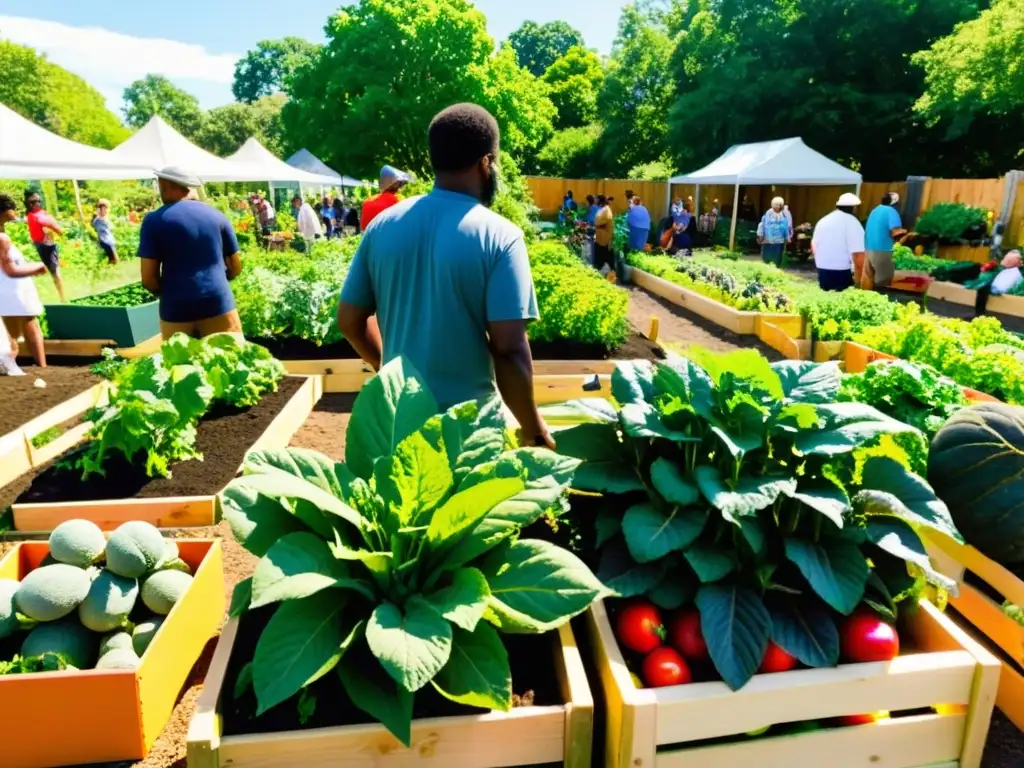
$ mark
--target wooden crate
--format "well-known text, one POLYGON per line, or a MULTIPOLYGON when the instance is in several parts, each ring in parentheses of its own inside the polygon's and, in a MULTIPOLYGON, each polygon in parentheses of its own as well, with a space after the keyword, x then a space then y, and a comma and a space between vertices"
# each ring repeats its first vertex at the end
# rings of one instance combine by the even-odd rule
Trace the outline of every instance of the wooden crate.
POLYGON ((813 344, 813 361, 820 363, 838 360, 843 360, 844 350, 844 342, 840 341, 815 341, 813 344))
POLYGON ((133 347, 118 347, 115 341, 109 339, 63 340, 49 339, 44 342, 46 354, 52 356, 93 357, 100 357, 103 349, 107 347, 115 348, 119 356, 129 359, 152 355, 159 350, 163 342, 161 335, 157 334, 133 347))
MULTIPOLYGON (((948 301, 967 306, 975 306, 977 292, 955 283, 945 282, 935 282, 928 289, 927 297, 948 301)), ((986 304, 986 312, 1008 315, 1018 317, 1024 317, 1024 297, 1008 295, 989 295, 986 304)))
POLYGON ((321 728, 295 732, 224 736, 219 712, 221 697, 232 693, 224 690, 226 671, 238 629, 238 620, 229 620, 220 638, 188 733, 187 768, 335 768, 342 765, 346 768, 489 768, 551 764, 560 764, 573 768, 590 768, 593 726, 593 700, 576 641, 568 623, 558 630, 552 659, 555 675, 565 704, 557 706, 536 706, 486 714, 415 720, 412 726, 412 748, 406 748, 381 725, 375 724, 321 728))
POLYGON ((616 641, 604 605, 598 602, 588 611, 588 622, 596 667, 607 704, 605 758, 606 768, 686 768, 690 766, 736 768, 789 766, 843 768, 862 768, 869 765, 908 768, 944 766, 979 767, 999 680, 999 661, 930 604, 923 601, 907 623, 904 640, 911 640, 920 653, 903 655, 890 662, 846 665, 755 676, 742 690, 733 692, 722 682, 700 683, 656 689, 636 689, 616 641), (936 704, 953 705, 945 713, 903 717, 862 726, 832 728, 775 737, 742 738, 742 734, 773 724, 791 723, 885 710, 894 711, 931 707, 936 704), (741 737, 739 741, 687 747, 687 743, 732 736, 741 737))
POLYGON ((963 582, 967 571, 983 581, 1005 599, 1024 608, 1024 581, 971 546, 960 544, 945 536, 928 534, 928 549, 936 568, 959 583, 959 595, 950 597, 949 602, 970 626, 986 637, 991 644, 999 649, 1004 657, 997 702, 997 706, 1010 718, 1019 729, 1024 730, 1024 627, 1004 614, 999 603, 975 587, 963 582))
POLYGON ((769 320, 769 316, 763 314, 758 316, 756 324, 757 336, 762 342, 771 347, 788 359, 795 360, 809 360, 811 356, 812 341, 791 335, 784 326, 780 326, 769 320))
MULTIPOLYGON (((209 639, 215 635, 223 619, 225 604, 221 546, 219 540, 182 540, 178 542, 180 557, 192 567, 195 579, 182 599, 175 605, 147 649, 137 670, 76 670, 0 676, 0 738, 4 743, 1 761, 4 768, 35 768, 139 760, 144 758, 169 719, 185 680, 209 639)), ((21 579, 49 554, 46 542, 22 542, 0 562, 0 578, 21 579)))
POLYGON ((50 334, 54 339, 69 340, 112 339, 117 346, 135 347, 160 334, 159 300, 154 300, 141 305, 130 307, 106 306, 90 306, 71 303, 45 305, 45 311, 50 334))
MULTIPOLYGON (((91 520, 104 530, 112 530, 124 522, 132 520, 143 520, 163 528, 210 526, 216 523, 216 495, 187 497, 134 498, 73 502, 13 504, 14 529, 20 532, 35 532, 50 531, 66 520, 79 518, 91 520)), ((309 376, 249 450, 261 450, 286 447, 322 395, 321 377, 309 376)))
POLYGON ((46 445, 36 448, 31 443, 32 438, 83 413, 91 407, 105 402, 108 394, 107 382, 100 382, 95 385, 27 422, 18 429, 0 437, 0 488, 19 476, 55 458, 81 441, 89 430, 91 423, 77 425, 46 445))
POLYGON ((986 263, 991 260, 991 246, 950 245, 943 245, 939 244, 936 250, 935 257, 958 261, 969 261, 982 264, 986 263))

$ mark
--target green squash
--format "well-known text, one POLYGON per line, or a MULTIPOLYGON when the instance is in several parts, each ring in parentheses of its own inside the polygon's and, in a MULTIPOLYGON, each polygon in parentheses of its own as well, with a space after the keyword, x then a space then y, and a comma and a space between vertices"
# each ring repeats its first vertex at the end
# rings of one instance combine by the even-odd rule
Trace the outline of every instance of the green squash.
POLYGON ((1024 408, 1002 404, 986 403, 964 409, 948 420, 935 436, 929 454, 928 479, 936 493, 948 506, 956 525, 966 542, 997 562, 1006 565, 1024 564, 1024 408))

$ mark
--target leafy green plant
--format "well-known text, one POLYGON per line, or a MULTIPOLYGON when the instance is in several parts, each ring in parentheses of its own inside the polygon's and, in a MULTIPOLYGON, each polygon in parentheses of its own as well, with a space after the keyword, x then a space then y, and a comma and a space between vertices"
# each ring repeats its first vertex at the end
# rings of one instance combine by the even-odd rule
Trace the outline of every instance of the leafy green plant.
POLYGON ((921 235, 937 237, 941 240, 952 241, 959 241, 972 229, 987 226, 987 213, 984 209, 969 206, 962 203, 948 202, 941 202, 933 205, 921 215, 914 230, 921 235))
POLYGON ((940 374, 930 365, 917 365, 901 360, 872 362, 863 373, 844 376, 839 400, 864 403, 876 408, 887 415, 915 427, 931 439, 948 418, 969 403, 961 389, 954 381, 940 374))
POLYGON ((114 307, 130 308, 157 301, 157 298, 138 282, 111 290, 103 293, 74 300, 70 303, 81 306, 114 307))
POLYGON ((629 335, 628 312, 628 294, 620 288, 610 283, 592 268, 577 260, 570 267, 551 263, 534 265, 532 271, 540 318, 528 327, 529 338, 538 341, 569 341, 600 345, 610 350, 625 342, 629 335))
POLYGON ((900 600, 917 593, 925 577, 950 588, 955 586, 933 569, 916 529, 930 528, 960 539, 948 511, 924 480, 910 471, 893 438, 902 434, 924 446, 921 433, 861 403, 836 403, 841 378, 836 365, 789 361, 769 365, 758 353, 746 350, 722 356, 691 349, 691 360, 675 356, 659 363, 621 363, 611 379, 616 408, 602 401, 578 401, 555 414, 564 423, 583 422, 555 434, 559 450, 584 461, 572 481, 577 490, 605 494, 592 530, 600 555, 599 578, 622 597, 644 595, 667 610, 695 601, 714 666, 732 689, 740 688, 757 671, 769 639, 807 665, 817 667, 837 664, 839 647, 836 617, 850 614, 864 603, 892 617, 900 600))
POLYGON ((63 434, 60 426, 53 426, 39 433, 31 438, 31 446, 37 450, 47 445, 55 440, 63 434))
POLYGON ((249 671, 260 714, 289 699, 326 674, 336 674, 353 705, 380 721, 403 743, 409 746, 414 694, 428 685, 452 701, 470 706, 509 710, 512 696, 510 666, 499 632, 540 633, 555 629, 605 594, 605 588, 576 556, 545 541, 518 539, 518 531, 550 511, 559 512, 577 461, 543 449, 508 449, 498 400, 464 403, 437 415, 437 404, 410 366, 400 358, 386 365, 357 396, 346 436, 346 463, 337 463, 313 451, 293 450, 250 453, 242 475, 224 490, 218 500, 238 542, 260 559, 253 576, 235 588, 231 615, 265 606, 277 606, 257 643, 249 671))
POLYGON ((893 250, 894 269, 901 270, 925 272, 936 280, 963 283, 978 276, 980 265, 967 261, 955 261, 923 255, 919 256, 915 255, 911 249, 901 244, 895 244, 893 250))

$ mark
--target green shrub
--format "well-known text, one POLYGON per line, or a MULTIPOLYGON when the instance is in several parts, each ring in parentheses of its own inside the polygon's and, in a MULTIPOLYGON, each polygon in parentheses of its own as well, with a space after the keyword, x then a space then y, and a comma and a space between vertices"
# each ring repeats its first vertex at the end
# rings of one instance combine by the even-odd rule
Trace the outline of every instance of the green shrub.
POLYGON ((533 277, 541 319, 529 325, 529 338, 538 341, 556 341, 565 340, 587 344, 599 344, 610 350, 625 342, 629 335, 628 312, 628 294, 610 283, 589 267, 580 264, 576 266, 541 265, 533 268, 533 277))
POLYGON ((531 267, 550 265, 573 267, 584 266, 580 259, 570 248, 560 241, 548 240, 541 240, 530 245, 528 251, 531 267))
POLYGON ((972 207, 961 203, 947 202, 941 202, 933 205, 919 218, 915 230, 918 234, 936 237, 942 240, 960 240, 972 228, 987 226, 987 211, 981 208, 972 207))

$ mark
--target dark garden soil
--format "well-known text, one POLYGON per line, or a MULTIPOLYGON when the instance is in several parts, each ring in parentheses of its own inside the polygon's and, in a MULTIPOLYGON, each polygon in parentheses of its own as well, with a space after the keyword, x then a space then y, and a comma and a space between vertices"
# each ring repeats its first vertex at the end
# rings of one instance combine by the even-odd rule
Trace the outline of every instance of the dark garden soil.
POLYGON ((60 459, 0 490, 0 510, 12 503, 37 503, 83 501, 111 499, 215 495, 234 477, 247 451, 262 434, 302 384, 302 380, 290 377, 283 380, 277 393, 266 395, 258 405, 249 409, 217 407, 199 423, 197 445, 204 459, 181 462, 171 466, 172 478, 150 478, 146 476, 143 463, 130 464, 122 459, 113 458, 107 462, 105 476, 93 476, 83 482, 78 471, 58 466, 60 459))
POLYGON ((3 405, 0 409, 0 436, 13 431, 40 415, 97 384, 102 379, 90 372, 89 367, 46 367, 27 366, 22 369, 26 375, 18 377, 0 376, 0 401, 3 405), (46 382, 46 387, 37 387, 33 384, 38 378, 46 382))
MULTIPOLYGON (((534 360, 592 360, 613 359, 618 360, 641 359, 662 359, 664 354, 659 345, 650 341, 635 329, 631 328, 629 337, 626 342, 610 351, 602 345, 567 341, 530 342, 534 360)), ((302 339, 284 337, 252 339, 254 342, 264 346, 279 360, 354 360, 360 357, 347 341, 321 346, 302 339)))

